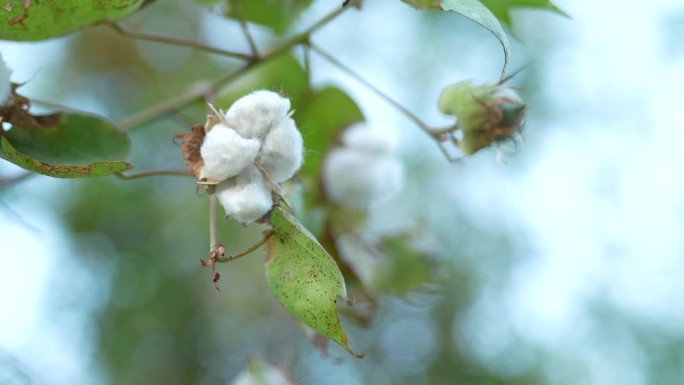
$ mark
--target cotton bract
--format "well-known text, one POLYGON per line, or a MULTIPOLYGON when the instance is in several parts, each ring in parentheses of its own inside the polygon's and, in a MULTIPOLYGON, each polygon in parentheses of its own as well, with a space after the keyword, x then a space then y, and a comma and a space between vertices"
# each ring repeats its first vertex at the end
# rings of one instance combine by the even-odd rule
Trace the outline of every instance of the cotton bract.
POLYGON ((11 91, 11 84, 10 80, 11 70, 7 66, 3 59, 3 58, 0 52, 0 105, 4 105, 10 97, 11 91))
POLYGON ((216 115, 210 115, 205 128, 207 132, 200 150, 204 166, 199 178, 210 184, 217 184, 216 193, 227 214, 240 222, 248 224, 259 218, 268 212, 273 204, 272 189, 278 184, 292 177, 300 167, 302 162, 303 142, 302 137, 289 113, 290 101, 274 92, 261 90, 254 92, 236 101, 225 114, 215 110, 216 115))
POLYGON ((396 138, 389 133, 367 128, 357 125, 346 130, 342 137, 343 146, 330 151, 323 166, 325 193, 330 200, 342 206, 352 208, 366 208, 389 198, 398 192, 403 185, 403 166, 395 156, 396 144, 396 138))

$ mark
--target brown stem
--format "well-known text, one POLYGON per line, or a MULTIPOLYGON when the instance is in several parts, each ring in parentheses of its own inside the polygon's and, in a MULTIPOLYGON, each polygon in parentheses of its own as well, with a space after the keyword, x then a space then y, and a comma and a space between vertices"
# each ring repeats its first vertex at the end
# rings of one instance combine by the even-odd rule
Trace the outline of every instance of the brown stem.
POLYGON ((231 261, 242 257, 251 253, 256 250, 264 244, 275 234, 274 231, 268 231, 264 236, 264 238, 255 244, 248 248, 240 252, 233 255, 222 257, 216 257, 216 263, 226 263, 231 261))

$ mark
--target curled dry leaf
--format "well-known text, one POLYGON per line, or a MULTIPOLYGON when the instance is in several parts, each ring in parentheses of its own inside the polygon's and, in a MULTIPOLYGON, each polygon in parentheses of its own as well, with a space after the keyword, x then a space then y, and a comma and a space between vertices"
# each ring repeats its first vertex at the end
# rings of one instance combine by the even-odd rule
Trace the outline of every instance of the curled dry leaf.
POLYGON ((178 139, 182 140, 181 146, 181 150, 185 164, 194 177, 198 178, 204 166, 204 162, 200 154, 200 150, 206 134, 205 129, 201 124, 195 124, 192 128, 191 133, 180 134, 174 135, 174 140, 178 139))

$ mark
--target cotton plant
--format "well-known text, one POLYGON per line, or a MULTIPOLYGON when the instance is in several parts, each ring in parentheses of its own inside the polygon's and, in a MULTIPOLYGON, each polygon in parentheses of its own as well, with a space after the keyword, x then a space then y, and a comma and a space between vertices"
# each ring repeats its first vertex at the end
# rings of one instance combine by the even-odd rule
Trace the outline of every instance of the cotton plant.
POLYGON ((290 111, 291 105, 288 99, 272 91, 260 90, 251 93, 236 101, 225 113, 214 109, 214 114, 210 115, 205 127, 206 135, 200 148, 200 152, 204 165, 198 178, 205 184, 216 185, 215 193, 227 215, 244 224, 250 224, 264 215, 270 210, 274 202, 272 196, 279 193, 279 184, 291 178, 301 166, 303 157, 303 139, 292 118, 290 111))
POLYGON ((326 157, 323 167, 323 183, 326 196, 332 202, 344 208, 355 209, 368 209, 392 197, 403 187, 404 179, 404 173, 403 166, 396 154, 397 146, 397 138, 393 132, 361 124, 357 124, 345 130, 341 136, 342 145, 331 150, 326 157))

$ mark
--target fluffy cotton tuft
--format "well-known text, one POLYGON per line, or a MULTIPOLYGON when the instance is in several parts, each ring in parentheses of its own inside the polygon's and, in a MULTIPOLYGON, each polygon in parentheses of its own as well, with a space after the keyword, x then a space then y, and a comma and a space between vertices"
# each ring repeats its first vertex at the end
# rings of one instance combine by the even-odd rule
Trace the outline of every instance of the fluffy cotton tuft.
POLYGON ((303 139, 294 122, 291 118, 284 118, 276 124, 265 138, 259 158, 261 165, 265 168, 273 182, 279 183, 292 177, 302 164, 303 154, 303 139))
POLYGON ((205 164, 205 166, 200 178, 206 178, 211 181, 219 182, 239 174, 255 161, 260 147, 259 141, 254 139, 246 139, 242 137, 232 129, 222 124, 216 124, 206 135, 200 151, 205 164))
MULTIPOLYGON (((330 151, 325 160, 323 167, 323 179, 325 191, 330 200, 344 207, 359 209, 367 208, 389 198, 397 193, 403 185, 404 180, 403 167, 399 160, 393 155, 394 144, 387 145, 380 142, 379 131, 355 128, 350 135, 345 133, 342 138, 345 146, 330 151)), ((393 141, 396 139, 388 137, 389 133, 383 133, 382 138, 393 141)))
POLYGON ((212 107, 214 114, 209 115, 206 126, 208 130, 200 150, 205 165, 199 178, 206 178, 211 182, 219 183, 216 189, 216 193, 227 214, 242 223, 249 224, 269 211, 273 205, 271 188, 278 189, 277 184, 291 178, 301 166, 303 157, 303 139, 294 122, 289 116, 290 101, 274 92, 268 91, 256 91, 236 101, 229 109, 225 115, 212 107))
POLYGON ((270 190, 266 185, 261 172, 254 166, 250 166, 244 172, 233 178, 226 180, 218 185, 215 192, 219 201, 224 208, 227 215, 244 224, 249 224, 261 217, 269 211, 273 204, 270 190))
POLYGON ((246 138, 262 138, 271 130, 273 122, 275 122, 286 117, 291 105, 289 99, 284 98, 277 93, 265 90, 259 90, 251 93, 237 100, 228 110, 225 117, 230 126, 234 128, 239 134, 246 138))
POLYGON ((11 84, 10 80, 11 70, 7 66, 0 52, 0 105, 3 105, 9 99, 11 92, 11 84))

